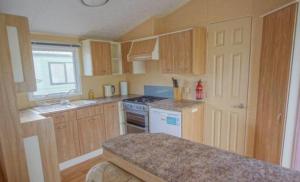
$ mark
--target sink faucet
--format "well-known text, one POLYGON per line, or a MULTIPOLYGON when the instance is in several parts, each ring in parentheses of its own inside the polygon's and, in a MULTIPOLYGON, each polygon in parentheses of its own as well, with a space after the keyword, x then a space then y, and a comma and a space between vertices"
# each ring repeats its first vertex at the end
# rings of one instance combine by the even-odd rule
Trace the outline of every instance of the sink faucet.
POLYGON ((63 95, 60 101, 60 104, 65 105, 69 105, 70 103, 69 99, 67 99, 71 93, 76 91, 76 89, 72 89, 70 90, 63 95))

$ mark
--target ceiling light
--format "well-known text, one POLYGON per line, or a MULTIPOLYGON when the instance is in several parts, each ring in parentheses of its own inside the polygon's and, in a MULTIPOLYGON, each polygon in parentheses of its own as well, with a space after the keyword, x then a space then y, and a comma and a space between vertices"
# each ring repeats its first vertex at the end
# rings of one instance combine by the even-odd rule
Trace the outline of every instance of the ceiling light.
POLYGON ((109 0, 82 0, 82 3, 87 6, 90 7, 97 7, 102 6, 108 3, 109 0))

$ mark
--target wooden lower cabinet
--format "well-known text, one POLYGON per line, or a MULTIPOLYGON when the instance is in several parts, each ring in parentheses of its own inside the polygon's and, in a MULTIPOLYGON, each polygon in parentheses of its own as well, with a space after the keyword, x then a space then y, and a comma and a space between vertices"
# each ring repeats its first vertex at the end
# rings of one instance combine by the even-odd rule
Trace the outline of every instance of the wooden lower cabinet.
POLYGON ((55 114, 45 115, 53 118, 54 125, 55 129, 56 140, 58 153, 59 162, 63 162, 69 160, 96 150, 101 148, 102 144, 106 140, 120 135, 119 110, 118 103, 110 103, 108 104, 99 105, 97 106, 87 107, 71 111, 61 112, 55 114))
POLYGON ((105 130, 104 119, 103 115, 96 115, 98 116, 94 116, 78 120, 78 131, 80 143, 80 146, 81 154, 85 154, 98 149, 101 148, 102 144, 105 140, 106 139, 105 130))
POLYGON ((204 114, 204 104, 202 104, 191 108, 187 108, 182 111, 182 137, 186 139, 190 140, 194 142, 203 143, 203 134, 204 114))
POLYGON ((107 104, 104 104, 105 127, 106 133, 106 139, 110 139, 116 137, 120 135, 120 127, 119 116, 119 112, 118 103, 111 103, 107 104))
POLYGON ((54 122, 55 131, 58 154, 58 156, 59 162, 63 162, 71 159, 76 157, 76 156, 80 155, 80 151, 79 144, 77 128, 76 113, 75 111, 67 111, 69 112, 64 112, 52 115, 49 117, 52 117, 54 122))

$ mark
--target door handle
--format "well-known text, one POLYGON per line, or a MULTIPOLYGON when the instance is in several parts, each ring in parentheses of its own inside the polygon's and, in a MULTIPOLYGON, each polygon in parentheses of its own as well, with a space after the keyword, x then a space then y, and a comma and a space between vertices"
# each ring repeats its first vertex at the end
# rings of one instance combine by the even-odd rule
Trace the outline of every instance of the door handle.
POLYGON ((233 108, 240 109, 244 109, 245 107, 245 105, 241 103, 242 104, 236 105, 234 105, 233 108))

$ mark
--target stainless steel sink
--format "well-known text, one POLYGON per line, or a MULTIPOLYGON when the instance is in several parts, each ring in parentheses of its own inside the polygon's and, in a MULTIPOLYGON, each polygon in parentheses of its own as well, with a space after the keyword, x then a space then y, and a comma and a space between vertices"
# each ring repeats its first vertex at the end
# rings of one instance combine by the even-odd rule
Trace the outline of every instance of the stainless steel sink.
POLYGON ((68 105, 80 107, 83 106, 92 105, 97 103, 97 101, 91 100, 79 100, 75 101, 70 102, 70 104, 68 105))
POLYGON ((40 113, 47 113, 59 111, 71 109, 75 108, 82 107, 95 104, 97 103, 97 101, 91 100, 78 100, 76 101, 69 102, 62 104, 54 104, 44 105, 33 108, 36 111, 40 113))

